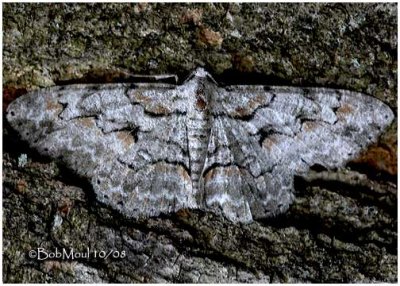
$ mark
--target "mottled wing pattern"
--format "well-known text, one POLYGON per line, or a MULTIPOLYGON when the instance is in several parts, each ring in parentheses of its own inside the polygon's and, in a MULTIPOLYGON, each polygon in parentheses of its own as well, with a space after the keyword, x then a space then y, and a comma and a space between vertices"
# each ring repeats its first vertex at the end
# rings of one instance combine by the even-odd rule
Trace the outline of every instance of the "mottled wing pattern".
MULTIPOLYGON (((238 86, 224 89, 220 88, 213 98, 212 104, 213 124, 204 176, 205 196, 205 202, 208 207, 221 210, 224 215, 233 221, 248 222, 256 218, 270 216, 282 210, 287 208, 292 199, 292 176, 280 177, 274 176, 278 166, 268 158, 268 154, 264 151, 258 135, 260 129, 249 124, 255 113, 269 106, 274 97, 273 93, 267 93, 263 86, 238 86)), ((285 168, 280 168, 285 172, 285 168)))
POLYGON ((317 164, 330 168, 341 166, 359 153, 361 149, 377 140, 378 135, 393 119, 393 114, 389 107, 378 100, 368 96, 349 91, 320 88, 307 89, 290 87, 240 86, 232 86, 225 89, 221 88, 214 98, 213 114, 214 118, 211 138, 209 148, 206 171, 204 175, 205 201, 208 207, 218 208, 229 218, 234 221, 250 221, 254 218, 268 217, 286 210, 293 199, 293 176, 304 174, 312 165, 317 164))
POLYGON ((148 216, 197 206, 188 174, 188 165, 185 124, 185 104, 181 104, 185 95, 179 87, 159 84, 149 85, 139 85, 113 84, 111 85, 80 85, 49 88, 20 97, 10 105, 7 116, 10 123, 20 133, 22 137, 41 153, 61 160, 80 175, 90 179, 99 200, 131 216, 148 216))
POLYGON ((359 154, 362 148, 376 141, 380 133, 390 124, 394 116, 389 107, 375 98, 351 91, 320 88, 305 89, 289 87, 271 87, 269 93, 275 94, 274 98, 268 107, 258 110, 254 116, 249 122, 250 126, 259 129, 259 139, 271 160, 277 164, 283 165, 299 174, 306 172, 311 165, 318 164, 330 168, 339 167, 359 154))
POLYGON ((329 168, 342 166, 369 144, 376 141, 380 133, 392 121, 394 116, 390 108, 378 100, 355 92, 320 88, 308 88, 253 86, 235 86, 220 88, 207 72, 199 68, 180 86, 161 84, 145 84, 79 85, 46 89, 20 97, 9 106, 6 118, 27 142, 41 153, 63 161, 78 174, 89 179, 99 200, 131 217, 150 216, 176 211, 183 208, 202 208, 222 214, 233 222, 250 222, 255 219, 271 216, 285 211, 293 199, 293 180, 295 175, 302 175, 315 163, 329 168))

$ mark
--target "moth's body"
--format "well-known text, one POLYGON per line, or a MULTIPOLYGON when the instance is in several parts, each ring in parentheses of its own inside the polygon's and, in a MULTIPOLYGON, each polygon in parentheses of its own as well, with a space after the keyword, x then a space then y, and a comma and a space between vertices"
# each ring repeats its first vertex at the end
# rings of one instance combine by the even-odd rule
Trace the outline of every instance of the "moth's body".
POLYGON ((207 152, 211 128, 211 111, 210 113, 211 101, 210 94, 207 89, 214 88, 213 83, 210 87, 206 74, 200 73, 194 73, 193 78, 186 84, 194 86, 189 94, 187 115, 186 119, 187 129, 187 134, 189 157, 189 161, 190 177, 192 181, 192 185, 194 193, 200 193, 203 187, 202 182, 203 173, 207 157, 207 152))
POLYGON ((319 164, 328 168, 342 166, 369 144, 375 142, 381 131, 390 124, 394 116, 389 107, 374 98, 349 91, 318 88, 310 88, 251 86, 233 86, 226 88, 218 86, 207 72, 200 68, 194 72, 192 77, 181 85, 150 84, 78 85, 50 88, 22 96, 9 105, 6 118, 29 144, 43 154, 61 160, 76 173, 90 181, 98 199, 130 217, 145 217, 178 211, 183 208, 197 208, 221 214, 233 222, 246 222, 275 215, 285 211, 293 199, 293 175, 305 174, 312 164, 319 164))

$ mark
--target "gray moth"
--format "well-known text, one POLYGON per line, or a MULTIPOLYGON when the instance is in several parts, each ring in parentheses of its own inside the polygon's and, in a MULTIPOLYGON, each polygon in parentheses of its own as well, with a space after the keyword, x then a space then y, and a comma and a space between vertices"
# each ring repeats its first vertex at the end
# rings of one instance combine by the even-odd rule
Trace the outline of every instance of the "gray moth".
POLYGON ((368 145, 376 141, 380 133, 390 124, 394 117, 390 108, 375 98, 359 93, 337 89, 252 85, 219 86, 204 69, 199 68, 181 85, 158 83, 116 84, 85 84, 53 87, 29 93, 17 99, 7 109, 7 120, 23 139, 42 154, 60 160, 79 175, 90 181, 98 200, 132 218, 156 216, 162 213, 175 212, 184 208, 205 210, 220 214, 232 221, 246 223, 285 212, 293 200, 293 183, 295 175, 304 175, 312 165, 317 164, 330 168, 341 167, 368 145))

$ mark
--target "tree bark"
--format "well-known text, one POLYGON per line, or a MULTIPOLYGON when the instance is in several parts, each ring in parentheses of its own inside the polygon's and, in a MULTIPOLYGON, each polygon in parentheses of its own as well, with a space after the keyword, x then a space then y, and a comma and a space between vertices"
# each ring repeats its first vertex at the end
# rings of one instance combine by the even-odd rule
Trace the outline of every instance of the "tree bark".
MULTIPOLYGON (((288 212, 275 218, 241 225, 232 223, 220 216, 195 210, 183 210, 177 213, 148 219, 129 220, 97 201, 89 184, 55 162, 40 156, 21 142, 3 119, 3 281, 9 283, 117 283, 150 282, 201 283, 328 282, 397 282, 397 124, 393 124, 378 143, 343 170, 313 170, 304 178, 296 177, 295 200, 288 212), (75 258, 45 257, 63 251, 75 258)), ((114 5, 109 4, 83 5, 4 3, 4 105, 23 90, 65 82, 83 81, 95 70, 105 71, 110 65, 114 70, 122 66, 138 73, 189 71, 196 62, 207 63, 216 74, 229 70, 253 79, 256 71, 267 79, 293 84, 334 86, 370 93, 396 109, 397 51, 397 9, 396 4, 214 4, 167 5, 151 4, 114 5), (201 29, 206 29, 221 37, 209 43, 198 38, 201 29), (153 71, 150 63, 158 66, 153 71), (171 57, 169 48, 175 52, 171 57), (82 23, 80 17, 88 20, 82 23)), ((113 72, 105 72, 108 76, 96 80, 108 81, 116 76, 113 72)))

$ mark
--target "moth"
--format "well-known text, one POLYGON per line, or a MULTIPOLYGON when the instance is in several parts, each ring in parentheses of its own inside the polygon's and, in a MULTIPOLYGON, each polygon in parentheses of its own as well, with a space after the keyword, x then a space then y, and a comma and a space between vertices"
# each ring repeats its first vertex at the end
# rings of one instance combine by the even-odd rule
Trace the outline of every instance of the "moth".
POLYGON ((293 176, 306 174, 310 167, 316 164, 329 168, 341 167, 368 145, 376 141, 380 133, 390 124, 394 117, 390 108, 379 100, 363 94, 344 90, 279 86, 245 85, 219 86, 207 71, 198 67, 182 85, 160 83, 114 84, 83 84, 53 87, 32 92, 18 98, 7 109, 7 120, 23 139, 42 154, 64 162, 69 168, 90 181, 98 200, 132 218, 156 216, 162 213, 174 212, 185 208, 209 211, 222 215, 233 222, 248 223, 254 220, 276 215, 286 211, 293 200, 293 176))

